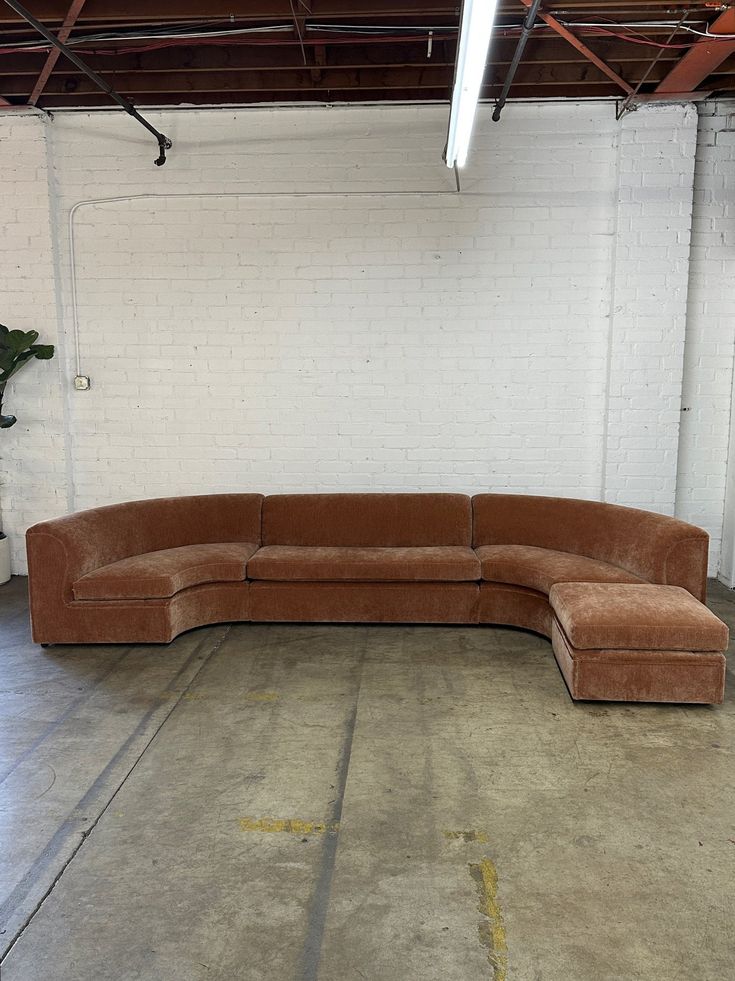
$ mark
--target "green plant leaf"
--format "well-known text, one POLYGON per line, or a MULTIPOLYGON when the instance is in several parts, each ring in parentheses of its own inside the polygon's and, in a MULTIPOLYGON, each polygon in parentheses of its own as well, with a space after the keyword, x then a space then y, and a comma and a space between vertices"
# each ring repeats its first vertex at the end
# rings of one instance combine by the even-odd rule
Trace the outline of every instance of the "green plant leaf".
POLYGON ((19 330, 11 330, 4 338, 5 344, 12 350, 19 353, 25 350, 33 344, 38 339, 38 332, 34 331, 26 332, 19 330))
MULTIPOLYGON (((39 336, 38 331, 9 330, 5 325, 0 324, 0 395, 4 389, 9 379, 23 367, 30 359, 48 360, 54 357, 55 349, 53 345, 35 344, 39 336)), ((16 422, 15 417, 8 416, 2 418, 7 420, 1 424, 0 428, 8 428, 16 422)))
POLYGON ((37 359, 44 360, 48 360, 53 358, 55 350, 54 345, 34 345, 31 347, 30 351, 37 359))
POLYGON ((11 352, 0 352, 0 371, 9 371, 15 362, 16 356, 11 352))
POLYGON ((12 415, 0 415, 0 429, 5 429, 9 428, 14 425, 17 421, 16 417, 12 415))
POLYGON ((34 353, 29 350, 11 357, 9 365, 7 367, 3 366, 4 369, 0 375, 0 379, 4 378, 7 381, 13 375, 30 359, 34 357, 34 353))

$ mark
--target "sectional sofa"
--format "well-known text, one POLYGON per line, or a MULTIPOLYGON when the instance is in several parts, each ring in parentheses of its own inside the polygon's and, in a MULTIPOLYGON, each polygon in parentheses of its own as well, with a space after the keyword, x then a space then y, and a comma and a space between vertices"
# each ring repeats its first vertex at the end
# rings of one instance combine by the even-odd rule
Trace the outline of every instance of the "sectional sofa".
POLYGON ((208 623, 240 621, 384 622, 512 625, 547 635, 573 698, 651 701, 716 702, 723 700, 727 628, 705 606, 708 536, 701 529, 658 514, 591 501, 501 494, 358 494, 225 494, 136 501, 89 510, 34 525, 27 534, 32 632, 37 643, 167 643, 184 630, 208 623))

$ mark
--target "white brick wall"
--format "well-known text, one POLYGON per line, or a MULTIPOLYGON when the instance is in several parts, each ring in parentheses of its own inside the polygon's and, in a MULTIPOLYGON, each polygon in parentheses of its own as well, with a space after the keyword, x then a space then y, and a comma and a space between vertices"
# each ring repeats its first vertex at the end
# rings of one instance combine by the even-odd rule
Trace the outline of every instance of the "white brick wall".
POLYGON ((680 109, 680 127, 672 140, 671 109, 652 108, 641 121, 639 113, 627 114, 619 125, 618 198, 614 240, 610 322, 609 387, 605 451, 605 500, 673 514, 676 490, 676 466, 681 404, 682 364, 686 323, 686 306, 694 160, 696 144, 696 109, 680 109))
MULTIPOLYGON (((66 397, 69 419, 58 429, 40 412, 25 445, 36 456, 9 474, 2 492, 18 572, 23 571, 22 532, 28 523, 66 510, 65 462, 74 508, 156 494, 235 489, 487 489, 604 498, 672 512, 675 496, 696 114, 680 107, 640 110, 618 125, 609 105, 508 105, 500 125, 483 118, 460 196, 441 158, 447 111, 436 107, 213 111, 148 113, 176 143, 165 168, 154 168, 155 143, 123 114, 58 114, 53 124, 22 120, 38 143, 46 133, 53 170, 51 204, 54 241, 46 240, 44 288, 48 294, 55 256, 63 327, 62 382, 54 396, 60 419, 66 397), (133 196, 137 198, 77 207, 75 241, 82 370, 93 378, 90 393, 69 391, 73 372, 68 210, 84 201, 133 196), (16 511, 19 484, 38 485, 42 453, 52 462, 59 484, 16 511)), ((19 416, 41 404, 42 376, 28 369, 27 389, 13 396, 19 416)), ((17 310, 16 321, 36 317, 40 307, 30 294, 17 310)), ((41 267, 34 254, 23 265, 23 276, 41 267)), ((0 115, 0 134, 19 120, 0 115)))
MULTIPOLYGON (((13 329, 38 330, 43 342, 59 345, 54 265, 49 218, 49 188, 46 140, 47 122, 32 114, 0 116, 0 157, 2 234, 0 238, 0 321, 13 329)), ((23 531, 41 515, 63 513, 67 508, 66 439, 67 427, 62 391, 62 360, 48 361, 33 361, 17 374, 6 389, 4 411, 17 416, 18 422, 9 430, 0 430, 0 495, 2 527, 12 540, 14 572, 25 570, 23 531)))
MULTIPOLYGON (((729 432, 733 383, 733 351, 735 343, 735 104, 706 103, 700 106, 700 121, 696 164, 685 356, 685 380, 683 393, 676 504, 677 515, 707 529, 711 536, 710 571, 715 574, 719 566, 725 498, 729 432)), ((726 560, 723 578, 732 586, 735 555, 726 560)), ((735 511, 735 498, 731 498, 727 511, 735 511)))

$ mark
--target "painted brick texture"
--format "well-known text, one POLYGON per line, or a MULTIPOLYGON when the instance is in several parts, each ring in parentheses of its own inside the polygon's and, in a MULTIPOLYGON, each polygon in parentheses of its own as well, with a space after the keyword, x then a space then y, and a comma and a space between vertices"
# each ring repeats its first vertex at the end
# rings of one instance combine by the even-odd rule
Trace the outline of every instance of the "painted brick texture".
MULTIPOLYGON (((701 106, 695 176, 682 409, 678 462, 676 515, 705 528, 711 536, 710 571, 713 575, 719 567, 724 511, 732 529, 735 500, 732 490, 725 508, 728 459, 734 460, 728 449, 733 387, 733 353, 735 346, 735 105, 705 103, 701 106)), ((735 555, 731 533, 722 560, 722 578, 729 586, 735 585, 735 555)))
POLYGON ((618 193, 613 250, 609 350, 609 390, 606 433, 604 486, 606 500, 672 514, 675 506, 677 453, 679 433, 694 162, 696 143, 696 111, 692 106, 680 111, 680 126, 673 136, 669 109, 647 114, 644 125, 636 113, 625 116, 619 125, 618 193))
MULTIPOLYGON (((61 317, 62 374, 44 396, 44 377, 32 373, 13 397, 28 421, 24 469, 7 467, 2 495, 18 573, 25 569, 21 535, 28 524, 67 509, 160 494, 232 490, 498 490, 602 498, 673 513, 677 491, 677 456, 685 344, 696 112, 680 107, 640 110, 618 125, 610 106, 509 106, 500 125, 483 116, 460 196, 441 158, 447 112, 436 107, 213 111, 148 114, 175 142, 167 167, 156 169, 154 143, 121 114, 58 114, 53 124, 23 118, 51 172, 39 170, 34 195, 47 238, 22 264, 26 282, 43 267, 44 307, 30 293, 16 307, 16 318, 61 317), (75 368, 68 221, 73 206, 81 370, 92 377, 91 392, 70 391, 75 368), (53 487, 16 509, 19 485, 45 480, 43 466, 53 467, 53 487)), ((0 116, 3 149, 7 117, 0 116)))
MULTIPOLYGON (((13 329, 38 330, 44 342, 59 345, 54 263, 51 237, 46 132, 47 123, 34 115, 0 116, 0 172, 2 176, 0 257, 1 279, 0 321, 13 329)), ((62 514, 67 508, 67 479, 64 448, 67 428, 63 399, 63 356, 51 361, 34 361, 15 376, 5 393, 5 410, 19 419, 13 428, 0 431, 0 496, 2 527, 11 540, 13 572, 25 572, 24 529, 44 514, 62 514)))

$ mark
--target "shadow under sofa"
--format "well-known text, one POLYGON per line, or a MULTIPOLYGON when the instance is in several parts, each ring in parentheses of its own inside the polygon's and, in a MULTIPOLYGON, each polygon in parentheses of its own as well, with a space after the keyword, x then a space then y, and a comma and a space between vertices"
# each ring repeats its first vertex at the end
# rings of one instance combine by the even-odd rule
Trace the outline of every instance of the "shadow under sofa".
POLYGON ((727 630, 705 607, 708 537, 704 531, 667 516, 598 502, 507 494, 349 494, 226 494, 157 499, 101 507, 34 525, 27 534, 32 632, 37 643, 166 643, 191 627, 220 622, 378 622, 514 625, 549 637, 573 697, 668 701, 722 701, 727 630), (589 607, 594 584, 594 602, 623 620, 639 606, 641 643, 627 633, 616 661, 627 664, 623 686, 578 687, 575 661, 586 666, 583 678, 590 679, 598 662, 609 673, 610 658, 576 652, 554 610, 553 588, 570 582, 584 585, 565 606, 567 627, 589 607), (674 648, 689 657, 684 673, 687 684, 667 684, 672 670, 645 625, 656 618, 656 597, 681 612, 681 644, 698 644, 700 649, 674 648), (644 593, 640 586, 674 587, 673 594, 644 593))

